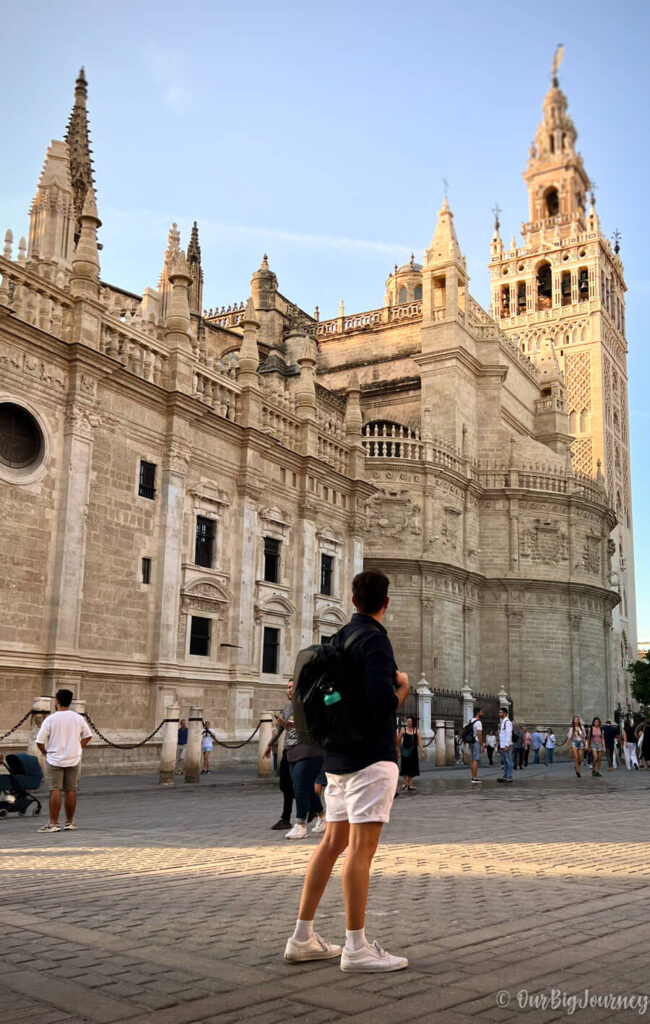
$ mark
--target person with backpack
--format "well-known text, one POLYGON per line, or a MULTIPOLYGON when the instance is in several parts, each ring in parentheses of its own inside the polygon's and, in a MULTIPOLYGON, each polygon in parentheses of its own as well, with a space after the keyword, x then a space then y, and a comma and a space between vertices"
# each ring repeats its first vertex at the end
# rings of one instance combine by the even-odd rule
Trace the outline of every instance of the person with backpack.
POLYGON ((485 751, 485 745, 483 741, 483 728, 482 723, 483 711, 479 706, 474 709, 474 716, 465 726, 462 733, 462 739, 464 743, 468 743, 470 748, 471 770, 471 784, 479 784, 483 781, 478 779, 477 775, 480 762, 481 753, 485 751))
POLYGON ((373 569, 354 576, 351 597, 357 613, 327 645, 317 645, 299 654, 294 675, 294 719, 299 736, 304 724, 308 734, 325 746, 324 766, 328 780, 327 819, 326 832, 307 865, 295 930, 287 942, 283 957, 292 963, 341 957, 341 970, 348 972, 369 973, 398 971, 408 966, 407 958, 388 953, 376 942, 368 943, 365 933, 365 918, 371 865, 384 825, 389 819, 398 776, 395 740, 396 712, 409 694, 408 675, 397 670, 392 647, 382 620, 389 603, 387 576, 373 569), (346 922, 346 940, 344 949, 320 937, 313 929, 315 914, 337 859, 347 849, 342 874, 346 922), (322 670, 325 659, 330 658, 331 676, 322 670))

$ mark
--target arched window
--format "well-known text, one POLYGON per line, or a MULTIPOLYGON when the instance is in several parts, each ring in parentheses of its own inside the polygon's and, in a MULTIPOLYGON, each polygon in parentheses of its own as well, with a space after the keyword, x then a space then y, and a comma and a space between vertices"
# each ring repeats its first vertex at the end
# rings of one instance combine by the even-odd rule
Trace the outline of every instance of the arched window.
POLYGON ((510 317, 510 288, 508 284, 501 287, 501 303, 500 308, 502 317, 510 317))
POLYGON ((547 190, 544 197, 547 217, 555 217, 559 212, 559 196, 556 188, 552 187, 547 190))
POLYGON ((422 285, 417 285, 414 290, 414 301, 422 301, 422 285))
POLYGON ((571 271, 563 271, 561 278, 561 305, 564 306, 571 304, 571 271))
POLYGON ((550 153, 554 153, 555 151, 555 140, 553 134, 549 135, 549 145, 550 153))
POLYGON ((582 433, 586 432, 589 428, 589 415, 587 410, 583 409, 580 414, 580 432, 582 433))
POLYGON ((517 315, 524 314, 527 308, 526 289, 526 285, 525 281, 519 281, 517 284, 517 315))
POLYGON ((577 432, 577 415, 575 411, 571 411, 569 418, 569 430, 572 435, 575 435, 577 432))
POLYGON ((403 304, 407 302, 407 290, 405 286, 403 286, 399 289, 398 296, 398 303, 403 304))
POLYGON ((537 310, 551 309, 552 301, 552 272, 550 262, 544 261, 539 266, 537 272, 537 310))
POLYGON ((584 301, 589 299, 589 284, 588 269, 583 267, 578 270, 578 295, 579 301, 584 301))

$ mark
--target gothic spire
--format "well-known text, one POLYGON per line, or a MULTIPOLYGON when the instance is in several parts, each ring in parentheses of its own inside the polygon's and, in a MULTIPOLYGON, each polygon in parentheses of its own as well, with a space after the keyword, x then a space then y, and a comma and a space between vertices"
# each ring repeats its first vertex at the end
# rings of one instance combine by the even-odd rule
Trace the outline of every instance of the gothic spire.
POLYGON ((86 104, 87 94, 87 83, 83 67, 81 67, 76 83, 74 105, 66 128, 65 140, 69 148, 70 175, 72 184, 76 219, 75 243, 80 235, 81 218, 88 189, 94 184, 86 104))

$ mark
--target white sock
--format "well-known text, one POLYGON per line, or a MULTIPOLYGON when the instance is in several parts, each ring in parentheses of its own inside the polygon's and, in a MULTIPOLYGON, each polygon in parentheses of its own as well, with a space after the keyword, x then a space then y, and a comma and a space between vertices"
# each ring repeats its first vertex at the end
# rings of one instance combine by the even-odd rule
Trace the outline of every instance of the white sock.
POLYGON ((346 930, 346 937, 345 948, 349 951, 357 951, 363 948, 366 943, 365 928, 358 930, 346 930))
POLYGON ((309 921, 305 921, 298 919, 296 923, 295 931, 292 937, 295 941, 304 942, 310 939, 313 934, 313 920, 309 921))

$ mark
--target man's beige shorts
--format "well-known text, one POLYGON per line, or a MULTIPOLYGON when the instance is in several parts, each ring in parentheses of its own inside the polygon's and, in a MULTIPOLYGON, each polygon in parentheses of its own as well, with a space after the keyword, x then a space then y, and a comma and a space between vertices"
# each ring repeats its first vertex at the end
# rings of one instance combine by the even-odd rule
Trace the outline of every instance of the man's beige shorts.
POLYGON ((77 791, 79 785, 80 773, 80 763, 74 766, 68 766, 64 767, 51 765, 46 762, 46 777, 50 790, 62 790, 65 792, 72 792, 77 791))

